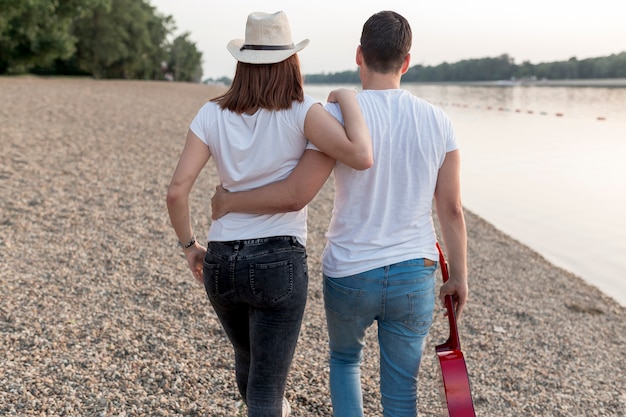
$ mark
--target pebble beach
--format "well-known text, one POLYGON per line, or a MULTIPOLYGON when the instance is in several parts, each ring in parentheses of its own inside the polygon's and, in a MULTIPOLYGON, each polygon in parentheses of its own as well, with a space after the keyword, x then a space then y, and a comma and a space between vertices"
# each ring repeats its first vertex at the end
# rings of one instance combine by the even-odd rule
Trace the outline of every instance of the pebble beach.
MULTIPOLYGON (((0 77, 0 416, 94 416, 103 417, 148 416, 245 416, 235 383, 232 350, 200 284, 193 279, 171 228, 165 203, 166 190, 181 151, 190 121, 204 102, 222 91, 223 87, 195 84, 140 81, 102 81, 82 78, 0 77)), ((580 278, 549 263, 536 252, 504 234, 467 210, 470 298, 459 329, 477 416, 626 417, 626 309, 580 278)), ((327 342, 322 293, 320 259, 333 202, 333 183, 330 179, 309 206, 309 295, 303 324, 286 391, 294 416, 332 416, 328 387, 327 342)), ((420 373, 419 402, 420 417, 441 416, 444 411, 439 393, 439 370, 434 348, 448 338, 448 321, 437 308, 420 373)), ((210 224, 210 197, 219 181, 211 161, 198 179, 191 196, 192 219, 197 236, 205 236, 210 224)), ((369 332, 362 377, 366 416, 382 416, 378 393, 376 327, 369 332)))

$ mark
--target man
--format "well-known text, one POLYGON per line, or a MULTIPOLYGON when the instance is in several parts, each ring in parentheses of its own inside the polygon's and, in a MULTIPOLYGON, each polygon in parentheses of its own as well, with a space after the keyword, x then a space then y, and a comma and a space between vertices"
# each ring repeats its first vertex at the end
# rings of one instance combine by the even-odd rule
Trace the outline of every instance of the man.
MULTIPOLYGON (((435 296, 434 290, 438 253, 431 206, 434 200, 448 259, 450 279, 440 287, 439 296, 442 302, 446 295, 453 295, 457 317, 461 316, 468 294, 466 258, 466 230, 460 194, 460 157, 451 123, 443 111, 399 88, 401 77, 409 68, 412 37, 410 25, 401 15, 391 11, 382 11, 370 17, 364 25, 356 57, 363 90, 357 97, 371 133, 375 164, 368 170, 358 171, 340 163, 334 164, 335 204, 323 255, 324 295, 330 346, 330 387, 334 416, 339 417, 363 416, 360 367, 366 329, 377 320, 380 355, 380 387, 384 416, 417 416, 417 376, 426 338, 431 327, 435 296)), ((287 179, 259 189, 240 193, 228 193, 220 188, 213 199, 214 218, 228 211, 262 213, 295 210, 307 204, 320 189, 333 168, 333 162, 314 150, 307 150, 297 167, 287 179)), ((342 122, 342 116, 336 104, 328 103, 327 110, 342 122)))

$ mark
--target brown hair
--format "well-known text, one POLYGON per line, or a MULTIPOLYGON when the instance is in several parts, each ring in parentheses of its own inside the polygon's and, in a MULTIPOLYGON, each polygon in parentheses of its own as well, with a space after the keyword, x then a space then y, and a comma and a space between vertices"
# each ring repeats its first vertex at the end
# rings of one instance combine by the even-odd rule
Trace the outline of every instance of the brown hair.
POLYGON ((293 101, 301 102, 304 100, 303 79, 300 68, 299 57, 295 54, 285 60, 274 64, 252 64, 237 62, 236 72, 231 86, 226 93, 211 100, 218 103, 222 109, 232 111, 240 114, 253 109, 263 108, 269 110, 281 110, 291 108, 293 101))
POLYGON ((397 13, 392 11, 382 11, 371 16, 364 24, 360 41, 363 58, 368 68, 373 71, 381 73, 386 73, 398 71, 401 69, 405 57, 409 54, 412 42, 412 32, 409 23, 404 17, 397 13))

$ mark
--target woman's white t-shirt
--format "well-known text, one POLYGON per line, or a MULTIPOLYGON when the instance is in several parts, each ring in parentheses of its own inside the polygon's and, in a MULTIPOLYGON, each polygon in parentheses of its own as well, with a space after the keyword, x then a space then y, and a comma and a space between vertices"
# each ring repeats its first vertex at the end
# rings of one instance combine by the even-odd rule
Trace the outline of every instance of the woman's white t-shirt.
MULTIPOLYGON (((259 110, 253 114, 239 114, 226 110, 222 110, 215 102, 208 102, 199 111, 190 125, 190 130, 209 147, 212 156, 215 160, 221 185, 228 191, 244 191, 260 187, 286 178, 296 166, 307 146, 307 140, 304 134, 304 122, 308 111, 317 101, 306 95, 303 102, 294 102, 290 109, 277 111, 259 110)), ((296 236, 300 243, 306 245, 307 231, 307 212, 306 207, 299 211, 269 215, 263 215, 240 213, 229 213, 219 219, 212 222, 207 237, 208 241, 229 241, 287 235, 296 236)))

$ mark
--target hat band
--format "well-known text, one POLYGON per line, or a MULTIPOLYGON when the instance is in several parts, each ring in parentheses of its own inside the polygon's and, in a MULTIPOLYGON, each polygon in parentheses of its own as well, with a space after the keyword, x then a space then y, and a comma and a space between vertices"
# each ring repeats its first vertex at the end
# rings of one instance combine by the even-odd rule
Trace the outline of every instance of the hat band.
POLYGON ((277 50, 287 50, 295 48, 293 43, 289 45, 254 45, 244 44, 240 49, 240 51, 245 50, 266 50, 270 51, 277 50))

